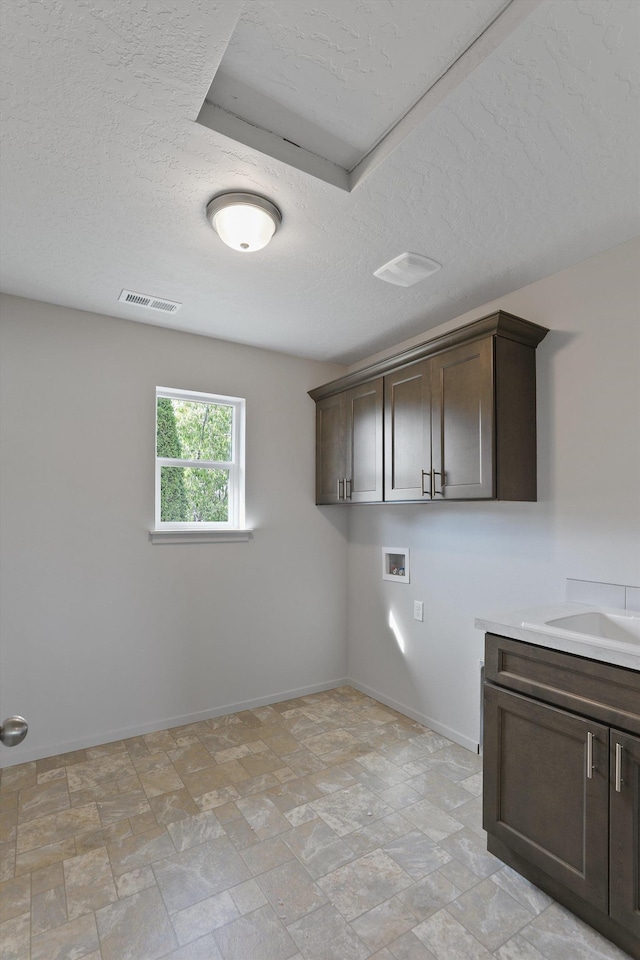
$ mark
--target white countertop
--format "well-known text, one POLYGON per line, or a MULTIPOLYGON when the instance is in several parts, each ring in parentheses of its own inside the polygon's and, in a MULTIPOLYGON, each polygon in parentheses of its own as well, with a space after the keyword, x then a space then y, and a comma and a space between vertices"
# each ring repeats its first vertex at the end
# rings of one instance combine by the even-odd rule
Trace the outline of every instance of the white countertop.
MULTIPOLYGON (((541 646, 640 671, 640 643, 597 638, 567 630, 547 626, 545 621, 592 611, 600 611, 599 607, 573 602, 563 602, 543 606, 493 614, 487 617, 480 617, 475 620, 475 626, 483 631, 541 646)), ((626 611, 627 616, 633 616, 632 611, 626 611)), ((616 611, 623 616, 625 611, 616 611)))

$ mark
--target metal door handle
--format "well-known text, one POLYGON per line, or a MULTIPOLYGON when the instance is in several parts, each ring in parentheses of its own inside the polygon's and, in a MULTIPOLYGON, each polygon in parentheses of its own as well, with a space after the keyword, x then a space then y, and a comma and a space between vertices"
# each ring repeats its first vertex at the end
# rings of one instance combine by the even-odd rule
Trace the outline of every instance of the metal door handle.
POLYGON ((341 494, 341 485, 344 485, 344 480, 339 478, 337 480, 337 500, 339 501, 344 498, 343 494, 341 494))
POLYGON ((23 717, 17 716, 12 716, 4 721, 0 726, 0 741, 7 746, 13 746, 19 744, 26 737, 28 730, 28 726, 27 722, 23 717))
POLYGON ((432 496, 440 495, 444 496, 444 471, 439 472, 434 469, 433 468, 431 472, 432 476, 432 496), (439 490, 436 489, 436 485, 435 477, 440 475, 441 479, 441 489, 439 490))
POLYGON ((616 792, 620 793, 624 782, 622 775, 622 756, 623 746, 619 743, 615 743, 615 788, 616 792))
POLYGON ((345 483, 345 500, 348 499, 350 500, 352 497, 352 480, 349 478, 345 478, 344 485, 345 483), (347 483, 349 486, 349 492, 347 492, 347 483))
POLYGON ((433 489, 431 479, 431 472, 422 470, 421 473, 421 496, 427 496, 431 499, 433 495, 432 491, 433 489), (425 491, 425 477, 429 478, 429 489, 425 491))
POLYGON ((586 775, 588 779, 592 779, 594 766, 593 759, 593 744, 594 738, 592 733, 588 732, 587 735, 586 769, 586 775))

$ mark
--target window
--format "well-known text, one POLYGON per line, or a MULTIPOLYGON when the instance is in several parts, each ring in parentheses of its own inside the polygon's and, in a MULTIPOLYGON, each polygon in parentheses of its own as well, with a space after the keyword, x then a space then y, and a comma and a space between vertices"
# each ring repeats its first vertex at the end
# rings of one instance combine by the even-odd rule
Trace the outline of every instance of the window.
POLYGON ((208 539, 248 539, 249 531, 244 530, 244 425, 245 403, 244 399, 159 387, 156 391, 156 446, 155 529, 152 533, 152 540, 162 543, 162 534, 166 534, 165 543, 176 539, 176 534, 187 534, 182 539, 201 539, 201 533, 209 533, 208 539), (234 532, 247 536, 233 536, 234 532))

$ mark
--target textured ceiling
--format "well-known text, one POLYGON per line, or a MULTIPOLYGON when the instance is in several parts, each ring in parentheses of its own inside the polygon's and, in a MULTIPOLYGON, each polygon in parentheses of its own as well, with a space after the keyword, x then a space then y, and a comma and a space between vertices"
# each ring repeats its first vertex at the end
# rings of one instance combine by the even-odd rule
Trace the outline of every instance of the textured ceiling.
POLYGON ((378 141, 399 120, 490 23, 506 4, 505 0, 427 0, 399 3, 386 0, 340 3, 335 0, 255 0, 245 5, 206 100, 292 141, 350 171, 378 141))
MULTIPOLYGON (((624 241, 639 233, 638 69, 640 6, 635 0, 545 0, 361 183, 348 194, 194 122, 244 7, 233 0, 16 0, 0 4, 2 20, 2 290, 26 297, 318 358, 351 362, 624 241), (222 190, 255 190, 271 198, 283 211, 282 227, 266 250, 242 256, 223 246, 204 218, 207 201, 222 190), (374 279, 372 270, 406 250, 430 256, 444 266, 437 274, 407 290, 374 279), (172 318, 116 302, 122 287, 184 303, 172 318)), ((414 0, 332 0, 335 15, 382 7, 400 20, 414 0)), ((290 30, 304 32, 297 3, 287 4, 290 30)), ((384 102, 384 72, 370 80, 384 102)))

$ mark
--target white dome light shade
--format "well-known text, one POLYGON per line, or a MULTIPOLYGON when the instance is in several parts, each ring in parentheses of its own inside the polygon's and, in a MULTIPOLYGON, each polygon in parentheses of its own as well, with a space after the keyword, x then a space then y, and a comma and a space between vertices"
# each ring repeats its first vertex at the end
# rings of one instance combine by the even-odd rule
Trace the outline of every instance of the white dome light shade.
POLYGON ((261 249, 267 245, 275 233, 281 221, 281 214, 277 207, 267 199, 260 196, 247 193, 227 193, 213 198, 207 206, 207 218, 223 242, 230 247, 241 252, 251 252, 261 249))

